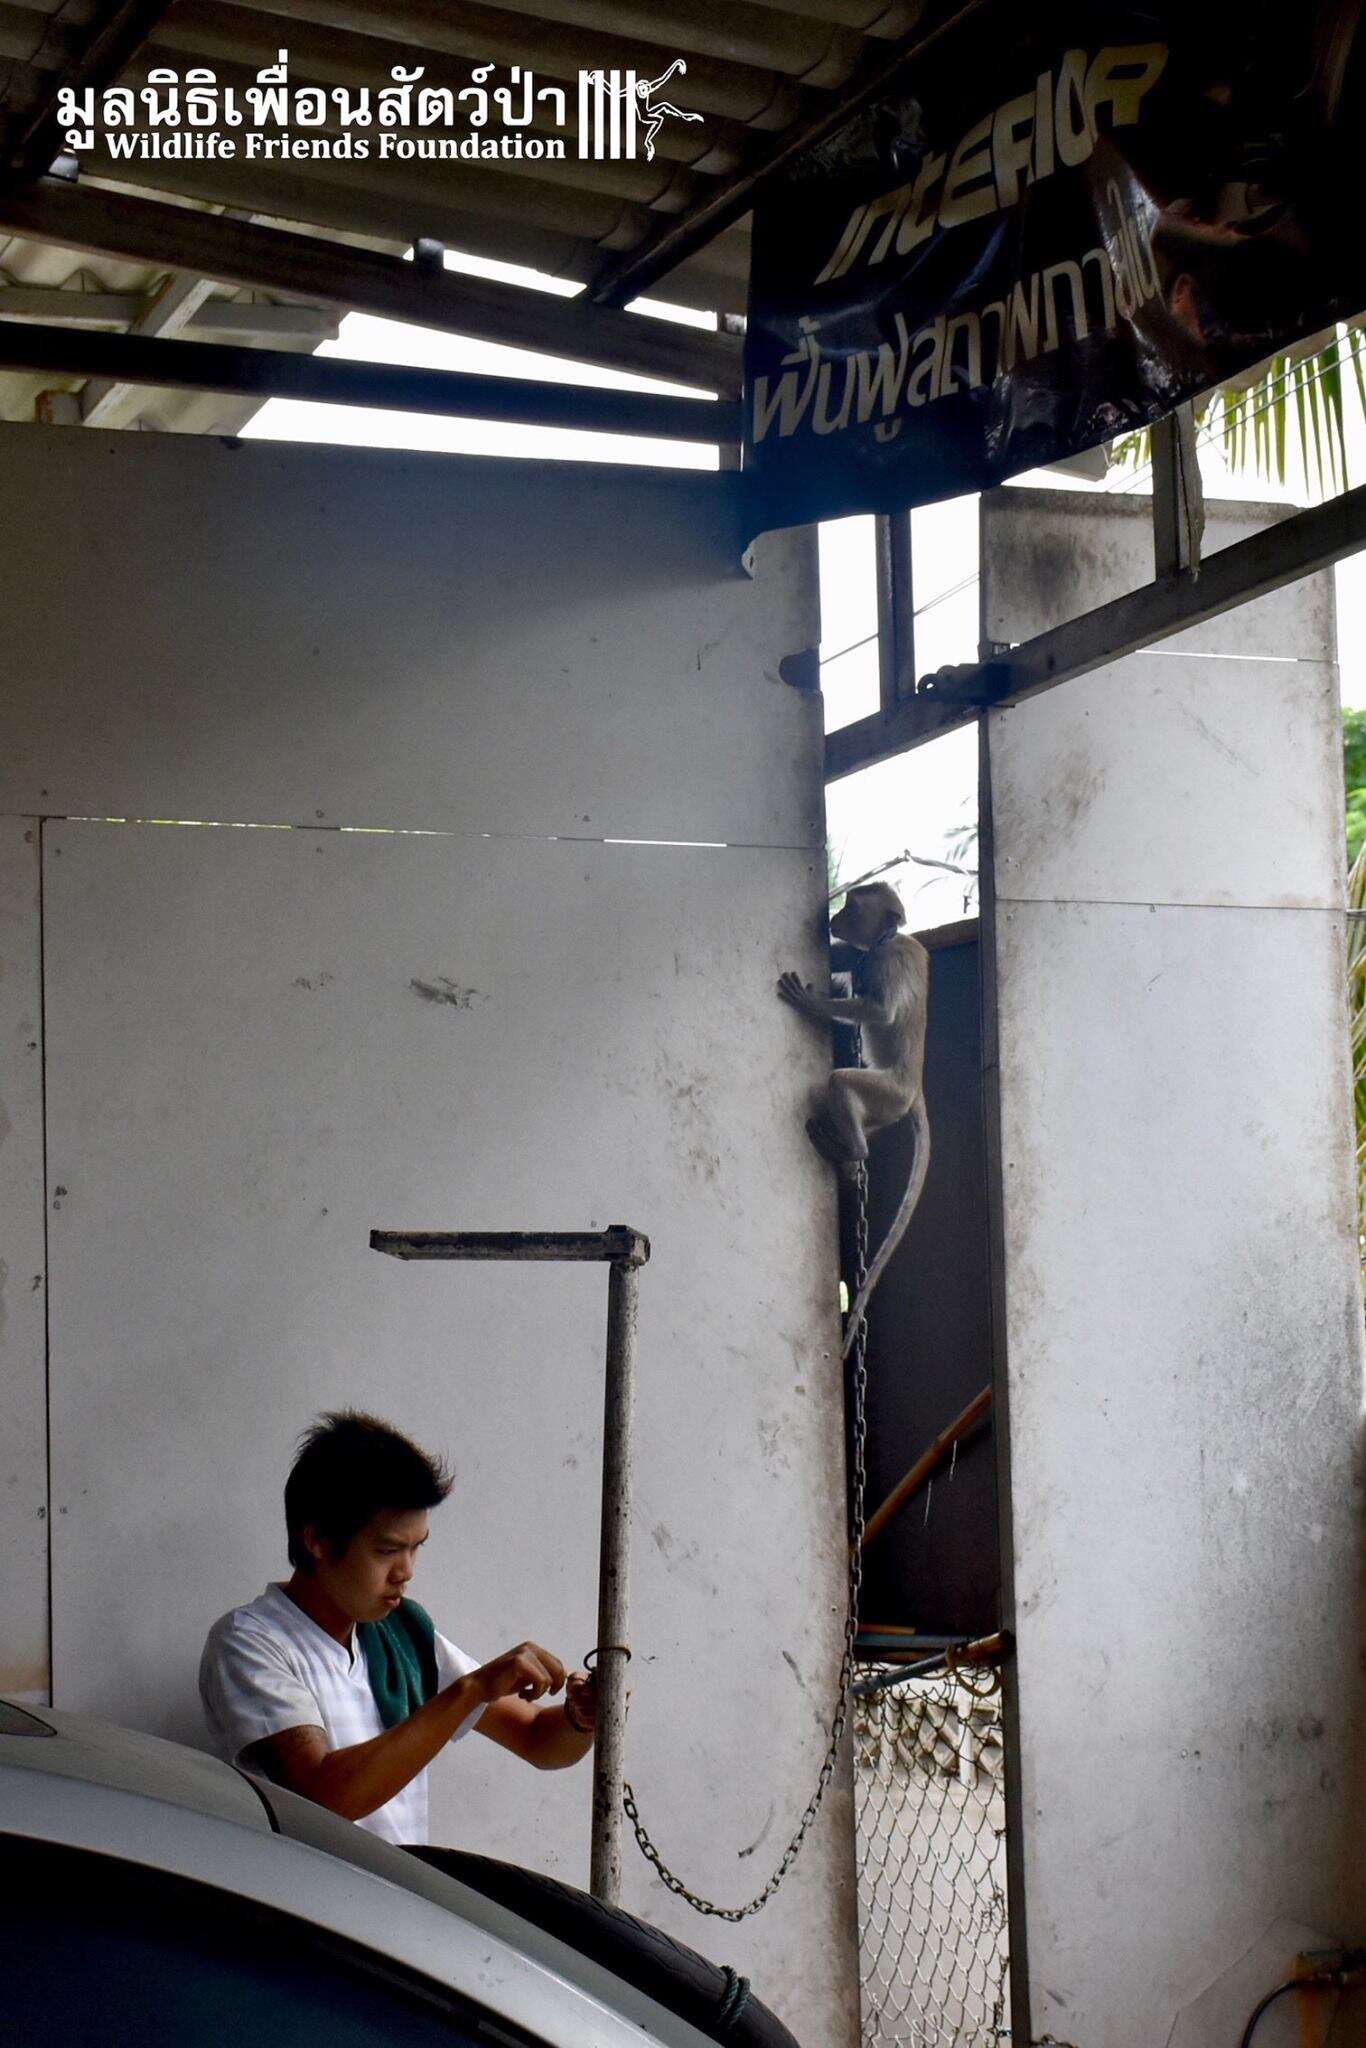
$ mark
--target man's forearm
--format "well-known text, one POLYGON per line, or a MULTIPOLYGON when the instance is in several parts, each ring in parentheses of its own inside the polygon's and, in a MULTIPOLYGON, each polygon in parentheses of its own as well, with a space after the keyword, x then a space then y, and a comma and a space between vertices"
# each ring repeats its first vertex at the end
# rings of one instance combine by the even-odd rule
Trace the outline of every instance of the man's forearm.
POLYGON ((568 1767, 580 1761, 592 1747, 594 1738, 591 1730, 580 1731, 570 1721, 562 1705, 542 1707, 531 1731, 527 1751, 528 1759, 541 1769, 555 1769, 568 1767))
POLYGON ((487 1702, 482 1691, 468 1675, 452 1683, 398 1724, 366 1742, 330 1752, 313 1768, 308 1783, 294 1788, 348 1820, 362 1819, 393 1798, 434 1759, 468 1718, 487 1702))

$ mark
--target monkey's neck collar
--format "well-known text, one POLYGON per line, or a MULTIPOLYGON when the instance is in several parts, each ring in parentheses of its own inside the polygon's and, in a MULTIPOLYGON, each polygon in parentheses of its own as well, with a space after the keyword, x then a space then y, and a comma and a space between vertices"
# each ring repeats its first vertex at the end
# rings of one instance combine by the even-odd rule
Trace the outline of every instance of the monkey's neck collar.
POLYGON ((856 992, 861 993, 865 992, 866 980, 877 953, 884 948, 893 933, 888 930, 872 946, 860 951, 853 969, 852 980, 856 992))

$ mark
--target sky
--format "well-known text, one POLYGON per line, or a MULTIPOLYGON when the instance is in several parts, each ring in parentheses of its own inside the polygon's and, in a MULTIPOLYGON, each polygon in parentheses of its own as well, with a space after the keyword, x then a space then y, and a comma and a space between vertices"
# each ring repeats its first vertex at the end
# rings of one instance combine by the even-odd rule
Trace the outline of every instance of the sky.
MULTIPOLYGON (((977 755, 975 730, 966 729, 831 786, 827 797, 828 834, 840 876, 849 881, 905 852, 922 862, 975 862, 954 837, 975 824, 977 755)), ((573 430, 525 427, 275 399, 267 402, 244 431, 244 437, 468 453, 716 469, 716 448, 573 430)), ((829 731, 877 708, 872 518, 854 518, 821 527, 822 685, 829 731)), ((972 496, 917 510, 912 517, 918 673, 978 658, 977 498, 972 496)), ((318 354, 660 393, 679 393, 685 387, 352 313, 318 354)), ((1365 553, 1337 567, 1339 653, 1344 704, 1366 705, 1366 558, 1365 553)), ((955 920, 970 907, 971 879, 910 861, 892 873, 916 930, 955 920)), ((1287 487, 1228 468, 1213 438, 1199 450, 1207 497, 1311 504, 1319 494, 1304 492, 1292 420, 1287 487)), ((582 287, 517 266, 447 253, 447 268, 571 297, 582 287)), ((1082 485, 1051 472, 1036 472, 1017 480, 1030 486, 1143 494, 1147 473, 1114 469, 1103 483, 1082 485)), ((1348 397, 1347 412, 1349 482, 1366 476, 1366 419, 1348 397)), ((636 309, 701 327, 715 327, 714 316, 646 299, 636 309)))

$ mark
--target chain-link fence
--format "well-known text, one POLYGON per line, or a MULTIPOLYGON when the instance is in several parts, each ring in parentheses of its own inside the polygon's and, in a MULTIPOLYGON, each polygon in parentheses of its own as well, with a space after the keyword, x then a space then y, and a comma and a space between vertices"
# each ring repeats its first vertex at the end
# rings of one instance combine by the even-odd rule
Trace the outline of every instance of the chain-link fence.
POLYGON ((1001 1699, 997 1674, 978 1670, 876 1684, 890 1675, 881 1667, 861 1669, 854 1718, 863 2048, 986 2048, 1009 2036, 1007 1976, 1008 1951, 1001 1699))

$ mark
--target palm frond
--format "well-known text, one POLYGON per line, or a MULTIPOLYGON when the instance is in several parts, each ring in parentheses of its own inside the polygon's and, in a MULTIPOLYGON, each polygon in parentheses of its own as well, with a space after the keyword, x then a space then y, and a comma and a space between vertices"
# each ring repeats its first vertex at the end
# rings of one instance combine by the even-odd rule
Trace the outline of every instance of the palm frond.
MULTIPOLYGON (((1231 468, 1254 471, 1283 485, 1287 482, 1291 443, 1289 423, 1292 405, 1306 493, 1346 488, 1348 477, 1344 368, 1350 361, 1361 411, 1366 411, 1366 319, 1350 322, 1342 332, 1315 336, 1273 356, 1254 373, 1219 388, 1196 406, 1196 425, 1202 443, 1220 443, 1231 468)), ((1117 438, 1108 449, 1112 466, 1139 471, 1151 465, 1151 433, 1144 428, 1117 438)))

